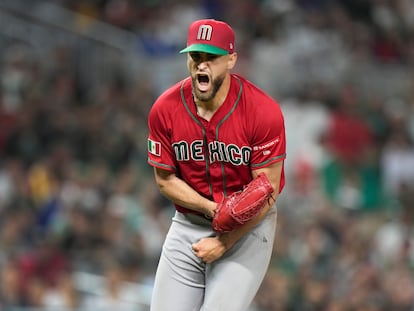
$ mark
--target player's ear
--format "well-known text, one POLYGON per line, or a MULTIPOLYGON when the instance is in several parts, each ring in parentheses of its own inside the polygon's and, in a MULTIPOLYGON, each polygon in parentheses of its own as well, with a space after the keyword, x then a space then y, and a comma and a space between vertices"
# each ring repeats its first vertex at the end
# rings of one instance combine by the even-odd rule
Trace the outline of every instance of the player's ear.
POLYGON ((228 58, 228 64, 227 66, 229 70, 233 69, 234 65, 235 66, 237 59, 237 53, 235 52, 231 54, 230 54, 228 58))

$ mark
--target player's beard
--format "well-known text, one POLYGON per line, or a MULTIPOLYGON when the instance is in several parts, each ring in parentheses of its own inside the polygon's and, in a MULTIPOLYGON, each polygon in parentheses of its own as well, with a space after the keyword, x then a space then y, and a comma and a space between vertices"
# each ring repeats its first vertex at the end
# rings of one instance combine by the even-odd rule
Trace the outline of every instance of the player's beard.
POLYGON ((212 87, 209 91, 205 92, 201 92, 196 86, 197 77, 193 77, 192 79, 192 83, 193 93, 195 97, 198 101, 207 102, 211 100, 215 97, 221 86, 222 85, 225 78, 225 74, 219 76, 211 81, 212 87))

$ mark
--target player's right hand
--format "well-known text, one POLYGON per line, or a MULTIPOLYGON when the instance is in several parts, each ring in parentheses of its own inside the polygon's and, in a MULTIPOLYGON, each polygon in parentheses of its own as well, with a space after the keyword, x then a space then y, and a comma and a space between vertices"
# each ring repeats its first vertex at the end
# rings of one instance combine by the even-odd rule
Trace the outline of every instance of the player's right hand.
POLYGON ((227 249, 224 243, 217 237, 207 237, 201 239, 196 243, 192 244, 192 249, 195 255, 199 258, 205 263, 211 263, 218 259, 225 253, 227 249))

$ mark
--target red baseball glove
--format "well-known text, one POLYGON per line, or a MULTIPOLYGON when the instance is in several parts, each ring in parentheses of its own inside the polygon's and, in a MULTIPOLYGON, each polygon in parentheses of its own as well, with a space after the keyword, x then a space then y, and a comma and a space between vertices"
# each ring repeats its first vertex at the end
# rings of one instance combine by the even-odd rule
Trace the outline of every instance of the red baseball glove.
POLYGON ((263 208, 273 192, 273 188, 266 175, 262 172, 240 191, 236 192, 225 198, 219 203, 215 211, 212 223, 213 229, 217 232, 221 233, 230 231, 252 219, 263 208))

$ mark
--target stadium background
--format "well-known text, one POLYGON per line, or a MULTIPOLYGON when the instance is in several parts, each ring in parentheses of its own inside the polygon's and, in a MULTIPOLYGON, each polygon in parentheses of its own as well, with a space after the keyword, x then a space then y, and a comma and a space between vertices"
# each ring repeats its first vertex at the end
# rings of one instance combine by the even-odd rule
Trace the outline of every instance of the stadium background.
POLYGON ((134 0, 0 0, 0 310, 28 311, 61 310, 98 310, 147 311, 157 257, 173 208, 158 193, 146 160, 146 115, 154 99, 168 86, 186 75, 185 56, 176 53, 185 43, 188 24, 194 19, 208 17, 227 20, 239 34, 236 46, 240 57, 235 70, 258 84, 280 102, 286 118, 288 149, 286 190, 280 198, 278 234, 271 267, 250 311, 414 311, 414 210, 414 2, 410 0, 210 0, 134 0))

